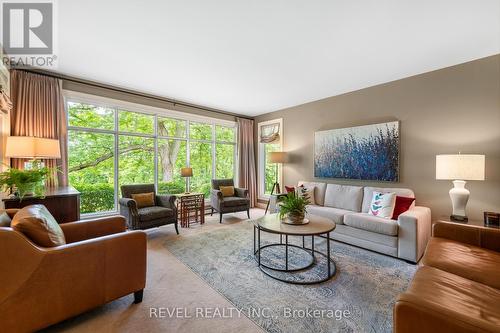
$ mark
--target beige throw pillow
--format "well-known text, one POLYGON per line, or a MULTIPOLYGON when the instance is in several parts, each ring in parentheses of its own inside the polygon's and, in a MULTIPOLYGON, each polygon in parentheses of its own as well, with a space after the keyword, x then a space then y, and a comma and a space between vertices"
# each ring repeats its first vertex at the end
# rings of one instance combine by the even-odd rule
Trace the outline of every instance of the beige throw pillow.
POLYGON ((137 208, 141 208, 155 206, 155 202, 154 197, 155 195, 153 192, 151 192, 147 193, 131 194, 132 199, 136 201, 137 205, 137 208))
POLYGON ((234 191, 234 186, 220 186, 219 189, 222 193, 223 197, 227 197, 234 196, 235 190, 234 191))

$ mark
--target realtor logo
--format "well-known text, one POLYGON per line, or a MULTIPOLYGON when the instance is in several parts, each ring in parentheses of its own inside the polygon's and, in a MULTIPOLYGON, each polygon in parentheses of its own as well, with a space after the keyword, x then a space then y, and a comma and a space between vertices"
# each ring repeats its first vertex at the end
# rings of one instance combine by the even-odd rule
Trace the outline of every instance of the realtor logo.
POLYGON ((3 32, 2 36, 4 50, 8 55, 21 54, 53 54, 53 24, 54 20, 53 13, 53 3, 21 3, 7 2, 2 4, 2 24, 3 32))

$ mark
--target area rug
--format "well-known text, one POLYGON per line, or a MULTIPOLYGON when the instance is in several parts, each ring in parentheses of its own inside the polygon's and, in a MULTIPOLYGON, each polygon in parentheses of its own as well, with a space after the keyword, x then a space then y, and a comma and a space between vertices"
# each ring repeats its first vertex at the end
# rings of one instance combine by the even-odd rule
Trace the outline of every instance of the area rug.
MULTIPOLYGON (((270 278, 259 269, 253 255, 253 225, 249 220, 226 228, 170 239, 165 242, 166 248, 217 291, 227 298, 241 312, 233 313, 231 309, 217 309, 228 312, 220 315, 246 315, 268 332, 392 332, 392 309, 396 296, 406 289, 417 267, 397 259, 338 242, 331 242, 331 254, 335 261, 337 270, 335 277, 324 283, 308 286, 288 284, 270 278)), ((268 248, 268 252, 265 256, 269 262, 282 258, 279 249, 268 248)), ((280 241, 278 235, 266 235, 262 237, 264 243, 280 241)), ((321 264, 316 269, 305 273, 304 278, 310 278, 310 275, 321 274, 321 264)), ((305 256, 296 253, 291 255, 291 261, 308 260, 305 256)), ((316 248, 325 251, 325 239, 317 239, 316 248)), ((302 243, 302 238, 294 240, 302 243)), ((293 264, 300 265, 300 261, 293 264)))

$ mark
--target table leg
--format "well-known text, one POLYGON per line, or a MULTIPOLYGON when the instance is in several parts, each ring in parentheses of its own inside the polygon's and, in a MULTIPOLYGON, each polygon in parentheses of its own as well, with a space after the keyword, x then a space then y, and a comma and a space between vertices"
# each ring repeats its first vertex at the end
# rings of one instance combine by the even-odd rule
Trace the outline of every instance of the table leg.
POLYGON ((313 257, 314 255, 314 234, 312 237, 312 248, 311 246, 312 252, 313 257))
POLYGON ((255 246, 256 238, 256 231, 255 233, 256 229, 255 231, 256 228, 254 224, 253 229, 253 252, 255 256, 256 244, 255 246))
POLYGON ((285 235, 285 269, 288 270, 288 235, 285 235))
POLYGON ((205 204, 204 197, 203 195, 202 203, 201 218, 201 224, 204 224, 205 222, 205 204))
POLYGON ((258 240, 258 264, 260 267, 261 263, 261 255, 260 250, 261 252, 260 236, 260 229, 258 226, 257 230, 258 240))
POLYGON ((330 233, 328 231, 327 236, 327 260, 328 272, 328 276, 330 276, 331 265, 330 258, 330 236, 329 238, 330 233))
POLYGON ((302 236, 303 240, 303 248, 305 248, 305 236, 302 236))

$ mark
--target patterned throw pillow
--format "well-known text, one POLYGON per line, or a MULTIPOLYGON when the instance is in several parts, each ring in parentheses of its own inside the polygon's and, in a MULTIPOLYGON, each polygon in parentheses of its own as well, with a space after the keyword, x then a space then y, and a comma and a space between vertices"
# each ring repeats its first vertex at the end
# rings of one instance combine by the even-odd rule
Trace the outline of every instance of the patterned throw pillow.
POLYGON ((384 193, 375 191, 373 193, 372 200, 370 205, 369 214, 379 217, 391 219, 393 215, 394 209, 395 207, 396 193, 392 192, 388 193, 384 193))
POLYGON ((297 188, 297 192, 300 196, 308 198, 310 206, 311 205, 316 205, 315 200, 314 194, 315 186, 308 187, 300 186, 298 187, 297 188))

